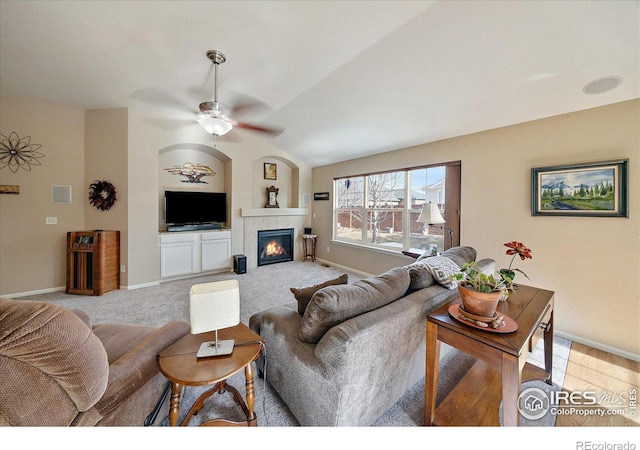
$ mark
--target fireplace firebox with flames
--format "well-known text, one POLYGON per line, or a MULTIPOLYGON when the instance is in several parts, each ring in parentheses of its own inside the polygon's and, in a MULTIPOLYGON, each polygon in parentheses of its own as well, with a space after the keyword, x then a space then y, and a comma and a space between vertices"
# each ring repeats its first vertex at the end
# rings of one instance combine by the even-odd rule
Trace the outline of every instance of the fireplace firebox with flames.
POLYGON ((258 230, 258 244, 257 248, 258 254, 258 266, 288 261, 293 261, 293 256, 294 228, 288 229, 264 230, 258 230))

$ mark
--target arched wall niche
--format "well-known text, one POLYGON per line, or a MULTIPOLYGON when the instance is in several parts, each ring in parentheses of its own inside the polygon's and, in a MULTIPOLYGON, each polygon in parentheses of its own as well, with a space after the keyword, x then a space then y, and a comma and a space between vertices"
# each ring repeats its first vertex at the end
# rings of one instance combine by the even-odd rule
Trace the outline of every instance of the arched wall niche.
POLYGON ((231 193, 231 159, 225 154, 219 150, 207 145, 195 143, 181 143, 162 148, 158 151, 159 157, 158 209, 159 229, 166 229, 164 214, 164 190, 186 190, 212 192, 227 192, 227 217, 230 218, 231 193), (173 174, 167 170, 176 167, 182 167, 187 163, 205 165, 216 173, 212 176, 205 176, 196 182, 192 182, 189 178, 182 175, 173 174))
POLYGON ((279 187, 278 197, 278 201, 280 208, 298 208, 300 203, 299 194, 300 190, 299 167, 293 162, 281 156, 265 156, 254 160, 252 164, 252 208, 264 208, 267 200, 267 193, 266 189, 271 186, 279 187), (265 179, 265 164, 274 164, 276 169, 276 179, 265 179))

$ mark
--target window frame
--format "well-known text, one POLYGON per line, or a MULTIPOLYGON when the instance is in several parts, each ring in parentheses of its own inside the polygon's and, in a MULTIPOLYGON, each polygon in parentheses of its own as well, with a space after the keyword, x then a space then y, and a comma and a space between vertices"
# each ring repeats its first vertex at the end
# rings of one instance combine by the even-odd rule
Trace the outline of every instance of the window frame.
MULTIPOLYGON (((411 171, 441 167, 445 172, 444 176, 445 184, 445 208, 449 207, 447 200, 447 189, 453 189, 457 191, 451 198, 457 199, 457 205, 451 205, 451 209, 456 211, 455 217, 457 221, 455 228, 459 231, 459 222, 460 176, 457 177, 458 184, 449 187, 447 180, 449 172, 449 166, 458 166, 460 172, 461 161, 452 161, 450 162, 417 166, 405 168, 337 177, 333 178, 333 196, 334 202, 332 210, 332 242, 349 246, 353 246, 393 253, 415 250, 410 247, 411 240, 411 214, 419 214, 421 209, 412 208, 413 204, 412 200, 404 201, 403 208, 374 208, 368 207, 368 181, 370 176, 399 173, 403 175, 404 191, 404 199, 411 199, 411 171), (388 212, 392 214, 400 212, 402 220, 402 242, 400 246, 395 247, 386 243, 382 244, 369 242, 369 213, 377 210, 388 212), (338 237, 339 219, 339 213, 354 209, 360 209, 360 222, 361 232, 359 240, 338 237), (340 198, 339 183, 344 180, 356 180, 362 178, 361 204, 353 207, 350 203, 349 207, 340 207, 339 202, 340 198)), ((446 231, 443 235, 443 246, 445 250, 449 244, 446 231)), ((456 241, 459 243, 459 233, 456 241)))

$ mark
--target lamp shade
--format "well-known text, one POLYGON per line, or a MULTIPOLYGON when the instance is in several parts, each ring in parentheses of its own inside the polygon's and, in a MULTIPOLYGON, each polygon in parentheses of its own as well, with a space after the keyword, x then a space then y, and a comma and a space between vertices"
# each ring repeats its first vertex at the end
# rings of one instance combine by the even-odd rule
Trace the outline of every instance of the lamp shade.
POLYGON ((439 224, 446 223, 437 205, 430 202, 423 205, 421 212, 416 222, 422 223, 435 224, 439 224))
POLYGON ((227 280, 223 281, 193 285, 190 290, 190 312, 191 334, 197 334, 234 326, 240 322, 239 291, 239 285, 237 280, 227 280))

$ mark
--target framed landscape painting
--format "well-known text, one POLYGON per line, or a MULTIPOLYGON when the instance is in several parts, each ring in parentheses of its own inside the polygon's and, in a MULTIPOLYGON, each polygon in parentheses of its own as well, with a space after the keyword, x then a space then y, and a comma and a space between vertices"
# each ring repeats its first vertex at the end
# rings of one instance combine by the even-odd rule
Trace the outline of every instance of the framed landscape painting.
POLYGON ((622 217, 628 217, 627 204, 627 181, 628 159, 550 167, 532 168, 532 215, 581 216, 622 217))

